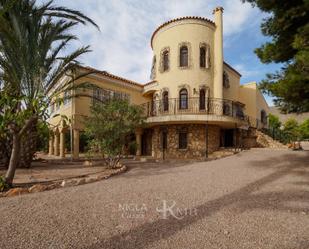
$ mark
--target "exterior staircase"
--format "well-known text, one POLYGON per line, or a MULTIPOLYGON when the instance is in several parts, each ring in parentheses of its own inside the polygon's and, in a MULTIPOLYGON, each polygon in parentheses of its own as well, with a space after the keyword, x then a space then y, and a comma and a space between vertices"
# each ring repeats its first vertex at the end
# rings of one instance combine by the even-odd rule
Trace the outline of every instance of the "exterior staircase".
POLYGON ((267 148, 275 148, 280 149, 287 148, 287 146, 273 139, 273 138, 262 132, 257 130, 256 133, 257 137, 256 139, 258 147, 267 148))

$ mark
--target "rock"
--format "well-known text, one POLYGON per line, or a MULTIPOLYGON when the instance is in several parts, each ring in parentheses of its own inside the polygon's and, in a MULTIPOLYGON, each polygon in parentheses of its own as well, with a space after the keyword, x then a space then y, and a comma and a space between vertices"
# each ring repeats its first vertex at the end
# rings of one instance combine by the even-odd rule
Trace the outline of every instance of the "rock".
POLYGON ((54 183, 52 184, 51 184, 47 186, 46 185, 46 190, 52 190, 59 187, 61 185, 58 183, 54 183))
POLYGON ((260 131, 256 131, 257 138, 256 140, 259 147, 266 148, 274 148, 281 149, 286 148, 286 146, 277 141, 272 139, 273 138, 269 136, 260 131))
POLYGON ((78 181, 74 179, 75 180, 63 180, 61 184, 61 187, 67 187, 74 186, 78 185, 78 181))
POLYGON ((80 179, 77 180, 77 185, 82 185, 86 183, 86 179, 84 178, 80 179))
POLYGON ((10 189, 10 190, 6 192, 5 197, 9 197, 18 196, 20 195, 29 193, 28 189, 24 188, 14 188, 10 189))
POLYGON ((27 190, 31 193, 33 193, 42 192, 46 190, 47 188, 47 186, 41 184, 38 184, 34 185, 27 190))
POLYGON ((91 161, 85 160, 87 161, 84 161, 83 165, 86 166, 93 166, 93 162, 91 161))
POLYGON ((229 233, 229 231, 225 230, 224 233, 224 235, 228 235, 229 233))
POLYGON ((97 178, 91 177, 85 179, 85 183, 90 183, 98 181, 97 180, 97 178))

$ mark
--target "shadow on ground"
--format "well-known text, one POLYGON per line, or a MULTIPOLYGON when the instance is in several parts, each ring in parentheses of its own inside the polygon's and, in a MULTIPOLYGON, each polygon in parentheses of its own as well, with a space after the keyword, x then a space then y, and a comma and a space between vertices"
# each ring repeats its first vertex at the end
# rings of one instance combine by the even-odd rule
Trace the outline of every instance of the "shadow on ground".
MULTIPOLYGON (((309 152, 303 152, 298 154, 290 154, 280 157, 274 157, 267 160, 253 161, 249 167, 269 167, 274 168, 274 172, 264 177, 249 184, 238 190, 195 207, 198 211, 197 216, 185 216, 181 221, 171 217, 167 219, 160 219, 153 222, 145 223, 129 231, 111 237, 92 245, 87 248, 115 248, 138 249, 142 249, 159 240, 168 238, 190 225, 215 214, 224 208, 231 207, 232 212, 235 209, 243 211, 255 209, 276 210, 286 212, 309 212, 309 208, 304 208, 287 206, 288 202, 299 202, 309 204, 309 191, 285 191, 258 193, 258 190, 277 180, 290 174, 299 175, 309 180, 308 165, 309 152)), ((309 241, 299 241, 298 249, 305 249, 309 248, 309 241)), ((158 173, 155 169, 152 174, 158 173)), ((159 174, 161 169, 158 168, 159 174)))

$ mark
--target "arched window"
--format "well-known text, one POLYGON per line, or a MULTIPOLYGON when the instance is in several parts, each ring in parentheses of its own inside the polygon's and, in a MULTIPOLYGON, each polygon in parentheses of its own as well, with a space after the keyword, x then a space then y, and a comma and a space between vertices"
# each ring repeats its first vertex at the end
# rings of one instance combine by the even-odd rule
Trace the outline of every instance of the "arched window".
POLYGON ((179 95, 179 109, 187 109, 188 107, 188 94, 187 90, 183 88, 183 89, 180 90, 179 95))
POLYGON ((199 102, 199 106, 200 110, 205 110, 205 101, 206 97, 205 99, 206 96, 205 89, 201 89, 200 92, 199 102))
POLYGON ((188 47, 186 46, 182 46, 180 49, 180 67, 187 67, 188 65, 188 47))
POLYGON ((267 115, 265 111, 263 110, 261 110, 261 121, 263 124, 267 124, 267 115))
POLYGON ((163 96, 163 109, 164 111, 168 111, 169 109, 169 101, 168 92, 166 91, 164 91, 163 96))
POLYGON ((200 47, 200 67, 202 68, 206 68, 206 49, 203 45, 203 47, 200 47))
POLYGON ((169 68, 169 51, 164 51, 163 54, 163 71, 167 71, 169 68))

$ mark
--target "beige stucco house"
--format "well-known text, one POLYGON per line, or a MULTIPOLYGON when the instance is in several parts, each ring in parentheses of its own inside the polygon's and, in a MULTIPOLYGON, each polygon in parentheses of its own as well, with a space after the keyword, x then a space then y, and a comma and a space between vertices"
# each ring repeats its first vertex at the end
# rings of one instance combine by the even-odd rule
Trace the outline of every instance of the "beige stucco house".
MULTIPOLYGON (((258 89, 256 82, 240 85, 241 74, 223 60, 223 8, 219 7, 214 10, 214 21, 200 17, 183 17, 168 21, 157 28, 151 38, 151 45, 153 52, 153 64, 151 70, 151 82, 143 85, 111 74, 104 71, 98 71, 86 77, 86 81, 96 84, 98 88, 90 91, 87 95, 103 98, 105 95, 129 99, 130 103, 143 106, 147 117, 146 126, 136 131, 137 150, 136 155, 157 158, 202 158, 221 147, 250 146, 254 145, 254 130, 267 126, 267 116, 269 108, 263 96, 258 89)), ((50 140, 50 154, 64 157, 65 153, 64 143, 65 133, 71 130, 71 137, 73 137, 73 154, 76 159, 79 154, 79 141, 80 133, 83 129, 83 118, 89 115, 89 111, 92 101, 88 96, 69 100, 60 105, 53 106, 50 112, 67 115, 72 120, 69 125, 61 119, 61 115, 49 120, 53 133, 50 140)), ((78 66, 78 72, 87 72, 90 68, 78 66)), ((51 86, 48 92, 53 92, 58 86, 51 86)), ((58 84, 64 84, 67 75, 58 84)))

